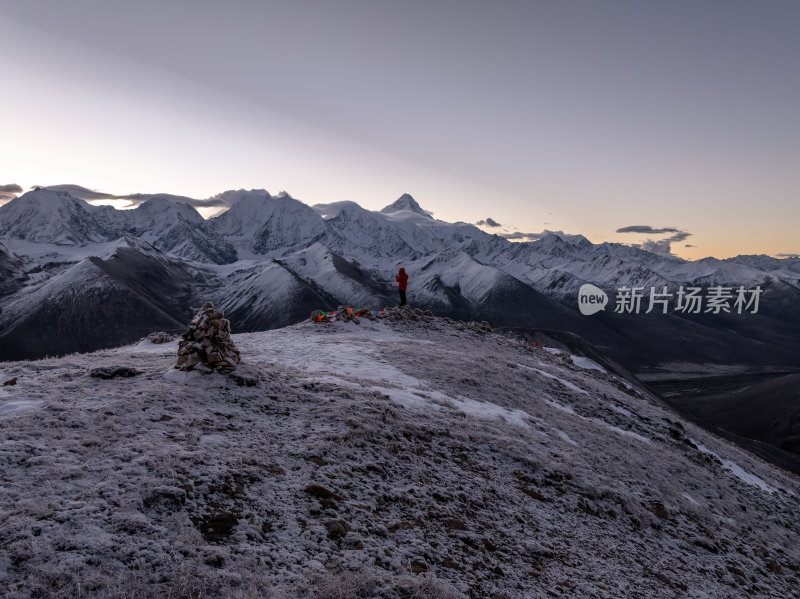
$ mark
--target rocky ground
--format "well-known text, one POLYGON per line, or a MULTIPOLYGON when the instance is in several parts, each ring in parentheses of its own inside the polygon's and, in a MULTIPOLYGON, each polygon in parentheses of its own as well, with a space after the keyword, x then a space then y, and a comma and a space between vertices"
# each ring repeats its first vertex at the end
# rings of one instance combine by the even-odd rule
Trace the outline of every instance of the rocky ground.
POLYGON ((176 371, 177 342, 151 343, 62 358, 0 364, 0 381, 17 380, 0 388, 0 594, 6 597, 230 597, 321 598, 752 597, 790 598, 798 593, 800 480, 677 417, 648 396, 586 359, 493 334, 486 326, 431 317, 421 312, 396 310, 378 322, 305 323, 273 331, 232 336, 243 360, 233 375, 176 371))

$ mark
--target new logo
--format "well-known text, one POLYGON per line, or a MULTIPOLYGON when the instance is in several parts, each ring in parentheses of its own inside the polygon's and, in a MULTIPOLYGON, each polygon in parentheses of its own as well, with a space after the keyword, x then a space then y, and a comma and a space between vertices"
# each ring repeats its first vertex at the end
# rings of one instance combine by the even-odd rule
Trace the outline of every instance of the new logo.
POLYGON ((585 284, 580 287, 578 298, 578 304, 580 312, 584 315, 592 315, 604 309, 608 302, 608 296, 603 290, 591 284, 585 284))

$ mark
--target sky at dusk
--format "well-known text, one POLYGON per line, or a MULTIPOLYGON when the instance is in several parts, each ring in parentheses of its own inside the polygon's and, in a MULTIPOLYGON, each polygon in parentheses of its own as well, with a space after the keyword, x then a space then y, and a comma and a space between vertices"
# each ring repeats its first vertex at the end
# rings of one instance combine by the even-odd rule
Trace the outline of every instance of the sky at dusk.
POLYGON ((583 234, 594 242, 637 243, 688 258, 756 253, 778 255, 800 253, 800 1, 435 1, 231 1, 0 0, 2 94, 0 98, 0 196, 36 185, 75 184, 116 195, 163 192, 206 199, 228 189, 264 188, 275 194, 283 190, 309 204, 352 199, 368 209, 379 209, 406 192, 442 220, 477 222, 487 231, 522 239, 546 229, 583 234))

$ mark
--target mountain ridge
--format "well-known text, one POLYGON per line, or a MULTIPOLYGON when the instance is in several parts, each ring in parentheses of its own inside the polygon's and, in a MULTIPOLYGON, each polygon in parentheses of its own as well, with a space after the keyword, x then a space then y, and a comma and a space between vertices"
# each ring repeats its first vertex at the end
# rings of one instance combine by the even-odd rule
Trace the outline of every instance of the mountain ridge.
MULTIPOLYGON (((232 314, 235 331, 286 325, 315 309, 330 309, 339 304, 354 304, 377 310, 395 301, 394 273, 402 265, 410 275, 409 299, 416 305, 456 318, 486 319, 497 325, 568 330, 581 335, 632 370, 674 361, 770 364, 796 364, 800 359, 800 259, 744 256, 723 260, 710 258, 693 262, 619 244, 593 244, 583 236, 551 233, 536 241, 515 243, 466 223, 450 223, 435 219, 407 193, 381 211, 366 210, 352 201, 309 206, 285 193, 273 196, 265 190, 231 190, 216 197, 234 205, 222 214, 205 221, 193 207, 157 193, 133 210, 91 205, 64 192, 43 189, 29 192, 0 207, 0 238, 7 250, 0 258, 9 278, 0 287, 0 342, 10 325, 11 306, 24 299, 37 297, 36 290, 88 256, 103 257, 121 238, 138 239, 130 251, 148 255, 158 251, 191 280, 181 300, 197 306, 210 296, 232 314), (613 295, 619 288, 669 289, 673 297, 679 287, 760 287, 763 292, 759 314, 645 314, 647 295, 641 315, 616 313, 613 295), (581 316, 576 305, 578 290, 589 282, 613 296, 605 311, 590 317, 581 316)), ((153 274, 137 270, 132 288, 160 287, 153 274)), ((156 297, 150 297, 152 310, 161 310, 156 297)), ((86 311, 93 311, 96 299, 86 300, 86 311)), ((112 342, 131 342, 127 335, 112 342)), ((167 302, 176 310, 177 300, 167 302)))

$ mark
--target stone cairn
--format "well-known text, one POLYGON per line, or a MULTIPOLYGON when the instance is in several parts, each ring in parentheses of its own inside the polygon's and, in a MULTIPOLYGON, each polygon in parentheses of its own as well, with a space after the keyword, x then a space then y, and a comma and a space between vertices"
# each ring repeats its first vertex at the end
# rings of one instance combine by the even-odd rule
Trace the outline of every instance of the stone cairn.
POLYGON ((230 335, 230 324, 228 320, 223 318, 223 312, 215 308, 211 302, 206 302, 190 323, 179 344, 178 357, 175 368, 186 371, 197 369, 209 372, 215 370, 229 372, 234 370, 240 361, 240 354, 233 342, 230 335))

